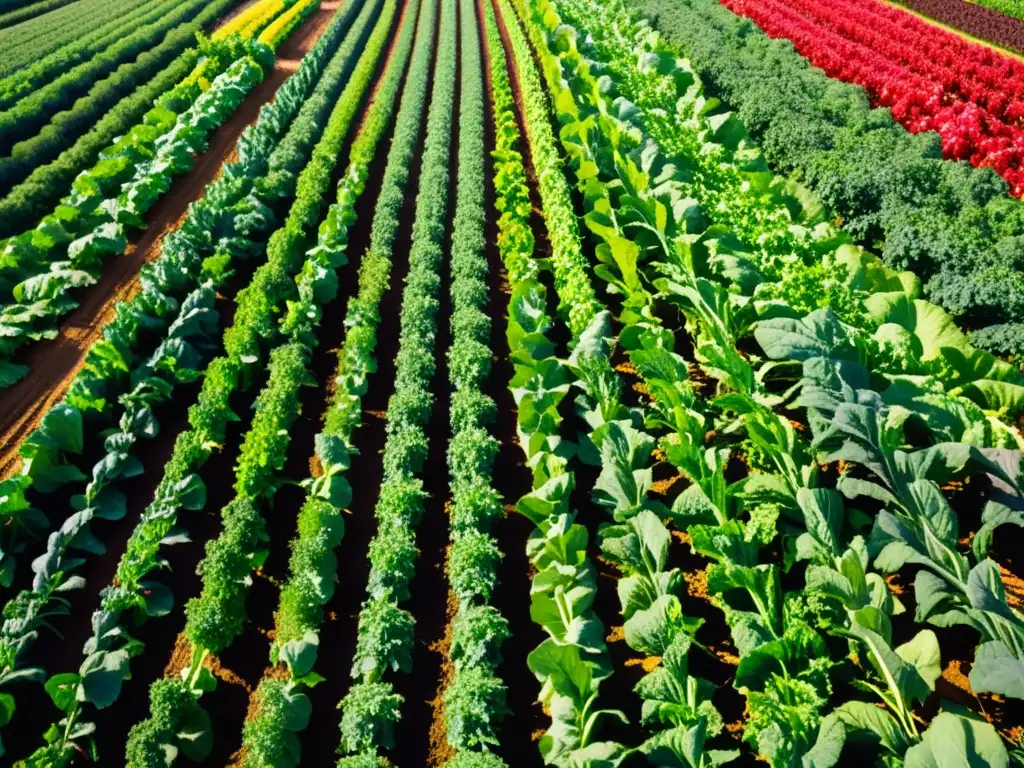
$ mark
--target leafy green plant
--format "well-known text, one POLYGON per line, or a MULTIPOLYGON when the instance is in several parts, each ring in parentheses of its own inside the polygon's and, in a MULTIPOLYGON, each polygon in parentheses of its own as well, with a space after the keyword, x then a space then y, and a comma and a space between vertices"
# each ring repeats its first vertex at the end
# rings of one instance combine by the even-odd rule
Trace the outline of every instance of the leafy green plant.
POLYGON ((515 148, 519 139, 507 69, 509 60, 516 68, 524 92, 526 140, 535 164, 548 232, 559 251, 550 263, 562 307, 577 344, 586 347, 579 339, 604 322, 586 271, 575 226, 565 229, 562 204, 572 203, 564 177, 555 174, 559 161, 547 115, 547 102, 528 43, 508 2, 498 6, 512 47, 508 61, 492 8, 484 8, 495 104, 495 126, 499 141, 495 162, 501 255, 513 283, 507 337, 516 372, 509 386, 517 406, 519 440, 533 474, 533 491, 519 499, 515 508, 536 526, 527 543, 527 554, 535 570, 531 598, 531 618, 550 636, 528 656, 528 664, 541 685, 538 699, 553 718, 538 746, 547 765, 593 764, 604 759, 614 764, 625 756, 623 745, 598 739, 601 726, 613 719, 624 719, 622 712, 598 708, 599 684, 612 673, 602 624, 592 609, 597 578, 587 553, 588 533, 569 506, 575 478, 566 464, 575 451, 561 438, 559 404, 569 394, 575 371, 554 355, 554 347, 545 335, 554 324, 547 313, 545 288, 537 281, 537 264, 529 260, 534 238, 527 235, 529 208, 522 161, 515 148))
MULTIPOLYGON (((388 403, 383 463, 384 473, 376 507, 377 539, 389 537, 391 528, 415 529, 421 518, 425 497, 421 475, 428 443, 426 428, 434 402, 430 389, 436 367, 435 338, 439 305, 441 246, 449 204, 447 187, 457 63, 455 52, 457 16, 454 0, 444 0, 440 9, 434 75, 420 173, 409 258, 410 269, 402 294, 394 391, 388 403)), ((393 744, 393 725, 400 717, 401 696, 393 692, 392 673, 410 670, 415 618, 398 604, 408 597, 408 580, 414 573, 411 563, 418 553, 410 540, 399 558, 381 557, 383 547, 370 544, 377 556, 373 565, 395 568, 392 573, 371 573, 367 584, 371 596, 360 611, 356 652, 351 674, 358 681, 339 704, 342 711, 340 765, 351 765, 357 755, 363 761, 393 744)), ((377 206, 371 248, 389 261, 400 212, 398 202, 407 177, 395 167, 377 206)), ((424 14, 410 73, 409 89, 418 81, 423 92, 435 17, 432 12, 424 14)), ((403 122, 395 162, 411 161, 416 135, 412 124, 403 122)), ((352 393, 343 413, 328 418, 328 423, 352 423, 358 416, 358 390, 352 393)), ((422 94, 410 96, 409 111, 402 109, 404 119, 419 121, 424 107, 422 94)))
MULTIPOLYGON (((942 346, 928 341, 935 328, 951 328, 950 320, 914 301, 914 279, 877 269, 866 256, 838 243, 833 260, 847 270, 839 289, 815 301, 834 305, 842 320, 821 309, 801 320, 797 302, 745 300, 772 262, 751 258, 754 248, 739 252, 740 239, 725 240, 726 230, 709 227, 702 241, 693 230, 692 204, 666 205, 661 231, 672 239, 648 239, 643 210, 657 211, 658 198, 686 201, 688 180, 658 155, 658 146, 644 137, 648 127, 669 145, 692 155, 694 145, 680 143, 690 128, 685 112, 693 105, 696 126, 709 126, 694 138, 712 145, 703 150, 727 176, 720 147, 749 163, 752 154, 741 145, 742 126, 702 102, 693 77, 641 23, 635 27, 642 54, 637 68, 629 18, 611 6, 560 0, 588 30, 585 37, 563 23, 552 3, 541 3, 535 18, 535 39, 563 125, 562 140, 573 161, 581 193, 596 215, 587 220, 593 233, 621 256, 595 271, 622 295, 623 340, 655 404, 646 426, 672 430, 661 442, 667 458, 694 483, 672 503, 670 516, 688 529, 694 549, 718 562, 709 572, 709 588, 729 621, 741 661, 735 684, 746 694, 751 718, 745 735, 773 764, 786 765, 802 758, 834 765, 846 731, 840 716, 822 712, 831 690, 829 669, 835 665, 814 625, 828 627, 828 609, 806 595, 781 592, 779 567, 758 564, 761 548, 774 540, 804 505, 801 495, 818 482, 814 451, 786 420, 773 412, 792 396, 770 393, 764 382, 812 356, 843 357, 849 349, 854 365, 879 365, 896 395, 908 366, 933 377, 952 408, 940 417, 914 403, 935 439, 976 440, 982 446, 1015 445, 1018 439, 994 409, 954 422, 946 414, 972 411, 954 382, 961 377, 984 379, 992 366, 933 366, 942 346), (651 264, 663 277, 652 285, 682 308, 694 338, 696 359, 724 393, 714 401, 730 431, 744 429, 746 452, 764 471, 730 487, 723 472, 730 450, 705 448, 705 433, 714 424, 687 384, 686 362, 673 352, 673 338, 654 313, 641 257, 644 252, 667 254, 670 264, 651 264), (773 360, 759 370, 737 353, 737 343, 750 332, 759 312, 766 318, 753 327, 755 337, 773 360), (653 109, 662 93, 673 95, 676 118, 670 122, 631 104, 615 91, 620 84, 653 109), (812 354, 797 352, 796 328, 813 328, 812 354), (632 246, 622 243, 628 216, 638 223, 632 246), (657 187, 636 184, 638 168, 658 179, 657 187), (844 332, 847 323, 876 332, 874 343, 861 331, 844 332), (884 325, 891 318, 901 325, 900 335, 884 325), (645 78, 664 89, 642 90, 645 78)), ((575 367, 587 394, 584 409, 604 469, 594 499, 624 520, 644 507, 653 440, 644 436, 637 422, 615 416, 618 397, 610 376, 591 365, 575 367)), ((620 560, 630 578, 628 595, 671 605, 651 573, 653 557, 620 560)), ((683 616, 660 607, 653 614, 640 613, 643 627, 660 627, 660 633, 632 632, 632 642, 653 654, 665 648, 649 644, 683 616)), ((960 443, 953 453, 953 477, 975 456, 997 463, 999 451, 960 443)), ((844 462, 888 464, 881 456, 902 445, 897 421, 885 424, 896 439, 873 458, 846 452, 844 462)), ((763 176, 748 165, 745 189, 789 193, 763 176)), ((947 462, 939 445, 922 452, 921 470, 947 462)), ((954 332, 947 341, 980 361, 987 358, 954 332)), ((763 237, 758 243, 769 260, 778 243, 763 237)), ((654 520, 667 514, 658 506, 640 513, 654 520)), ((825 229, 818 227, 810 239, 828 243, 825 229)), ((1013 471, 991 469, 1002 485, 1013 471)), ((831 414, 812 424, 832 428, 831 414)), ((820 360, 815 370, 835 376, 820 360)), ((812 405, 820 395, 815 391, 803 405, 812 405)), ((720 199, 714 213, 726 212, 720 199)), ((800 284, 805 297, 812 284, 800 284)))

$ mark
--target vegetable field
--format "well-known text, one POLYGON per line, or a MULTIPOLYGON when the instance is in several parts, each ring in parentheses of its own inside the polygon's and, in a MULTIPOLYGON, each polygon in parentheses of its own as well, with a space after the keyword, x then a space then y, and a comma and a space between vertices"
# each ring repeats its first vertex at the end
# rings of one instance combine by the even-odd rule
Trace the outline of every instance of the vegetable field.
POLYGON ((1024 63, 1010 55, 1021 21, 994 1, 905 0, 912 12, 880 0, 123 0, 0 0, 0 765, 21 766, 449 768, 708 768, 712 766, 970 768, 1024 766, 1024 137, 1024 63))

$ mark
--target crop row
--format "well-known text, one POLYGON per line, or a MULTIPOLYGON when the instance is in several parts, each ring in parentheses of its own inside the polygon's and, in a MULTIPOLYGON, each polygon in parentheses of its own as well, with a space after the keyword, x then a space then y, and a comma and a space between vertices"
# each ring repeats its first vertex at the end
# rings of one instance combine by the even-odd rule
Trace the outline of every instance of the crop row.
POLYGON ((506 684, 497 674, 502 642, 510 636, 508 623, 491 603, 498 580, 498 567, 503 554, 491 528, 503 513, 502 497, 493 487, 493 464, 500 445, 487 427, 495 421, 497 409, 494 400, 483 391, 491 372, 490 319, 487 313, 489 263, 484 253, 485 237, 484 89, 480 39, 475 0, 460 0, 460 90, 456 198, 450 254, 451 344, 447 352, 451 394, 450 433, 447 451, 450 497, 448 509, 450 536, 446 567, 449 588, 456 601, 451 619, 451 640, 446 649, 449 674, 443 685, 444 732, 447 745, 456 752, 447 765, 477 765, 502 768, 506 765, 490 751, 500 744, 498 725, 510 712, 506 703, 506 684))
MULTIPOLYGON (((357 13, 357 3, 338 15, 256 123, 239 139, 239 156, 191 207, 182 225, 164 239, 160 259, 143 269, 141 292, 123 306, 92 349, 64 400, 52 409, 22 447, 23 472, 3 483, 7 511, 14 523, 5 530, 5 583, 12 579, 17 554, 53 524, 31 506, 54 492, 81 489, 82 506, 47 541, 47 555, 34 561, 35 583, 6 606, 2 638, 2 676, 5 684, 25 675, 18 662, 53 609, 59 610, 62 600, 58 593, 82 584, 70 573, 79 562, 68 551, 70 547, 78 555, 96 553, 90 521, 123 513, 124 494, 116 489, 118 478, 142 468, 132 454, 136 440, 153 437, 158 429, 152 409, 171 398, 175 385, 195 379, 210 350, 218 319, 212 308, 214 288, 223 289, 234 260, 245 260, 263 251, 262 236, 274 224, 270 208, 253 194, 255 184, 266 183, 271 166, 276 169, 273 197, 291 198, 297 177, 326 121, 325 105, 332 103, 350 55, 344 52, 327 67, 357 13), (88 475, 84 471, 84 435, 103 435, 111 425, 119 425, 121 437, 112 439, 105 456, 88 475)), ((186 506, 202 499, 201 490, 191 479, 181 484, 169 483, 171 500, 186 506)), ((13 698, 4 693, 8 711, 13 711, 13 698)))
POLYGON ((4 77, 48 55, 85 34, 92 34, 112 23, 116 24, 119 14, 129 13, 138 8, 150 4, 154 0, 130 0, 118 4, 112 0, 80 0, 70 5, 12 28, 0 31, 0 42, 4 44, 5 56, 0 66, 0 76, 4 77))
POLYGON ((758 142, 770 166, 780 173, 795 173, 842 222, 843 228, 862 244, 879 250, 886 263, 896 269, 911 269, 922 279, 926 296, 953 314, 977 346, 1014 355, 1024 349, 1024 279, 1017 265, 1024 256, 1018 237, 1024 230, 1024 210, 1006 194, 1006 185, 989 169, 972 169, 967 164, 942 161, 938 134, 909 134, 884 110, 872 110, 863 89, 835 81, 809 64, 788 42, 769 39, 750 20, 739 17, 714 0, 683 0, 677 4, 656 0, 634 0, 633 5, 653 18, 658 29, 684 53, 712 93, 737 108, 737 115, 758 142))
POLYGON ((383 476, 374 512, 378 528, 369 548, 370 573, 366 587, 367 597, 359 612, 356 646, 350 675, 356 680, 342 701, 340 766, 373 765, 381 751, 394 747, 394 725, 400 718, 403 699, 388 676, 411 672, 415 617, 399 604, 408 600, 418 554, 415 544, 415 532, 422 519, 427 496, 422 475, 428 451, 427 427, 434 402, 431 386, 436 372, 436 340, 446 225, 449 207, 448 180, 452 138, 457 60, 457 11, 455 0, 441 0, 434 69, 409 253, 409 270, 402 293, 398 347, 395 362, 394 388, 386 410, 386 439, 383 452, 383 476))
MULTIPOLYGON (((200 76, 209 79, 222 66, 221 61, 238 55, 237 43, 224 33, 225 27, 220 29, 198 48, 187 49, 155 77, 139 86, 110 110, 87 132, 51 163, 36 166, 24 181, 14 188, 0 203, 0 223, 0 234, 11 234, 16 231, 16 222, 38 220, 58 202, 78 174, 97 161, 101 152, 134 127, 155 103, 176 112, 187 106, 188 94, 198 86, 200 76)), ((255 34, 261 34, 261 41, 275 49, 282 39, 307 15, 317 6, 316 2, 302 2, 296 4, 271 27, 260 31, 269 20, 265 14, 260 14, 259 24, 252 21, 246 25, 255 34)), ((44 136, 23 144, 27 149, 40 143, 42 149, 50 149, 44 136)), ((16 165, 17 161, 11 158, 8 163, 16 165)))
MULTIPOLYGON (((548 102, 529 47, 510 2, 498 5, 510 46, 509 59, 518 74, 524 105, 523 120, 531 158, 538 175, 538 190, 553 251, 562 250, 562 264, 572 267, 573 281, 559 279, 560 261, 552 259, 560 313, 570 327, 583 322, 582 331, 573 331, 571 344, 575 347, 569 360, 560 360, 546 334, 554 326, 546 310, 546 293, 525 257, 533 244, 522 229, 528 213, 515 156, 498 154, 498 161, 506 157, 520 180, 505 191, 496 183, 502 206, 520 199, 519 208, 503 219, 519 237, 504 243, 502 249, 513 289, 507 334, 516 372, 510 385, 517 408, 520 442, 533 476, 533 490, 516 501, 516 509, 536 526, 525 547, 534 573, 531 589, 531 617, 548 636, 528 657, 528 666, 542 686, 538 698, 552 722, 537 744, 547 765, 567 766, 625 757, 617 743, 597 740, 608 719, 625 719, 620 711, 599 708, 600 686, 614 672, 605 639, 605 629, 594 608, 598 578, 589 550, 590 534, 585 520, 580 522, 570 502, 576 479, 571 462, 576 453, 574 444, 561 438, 565 424, 558 408, 576 387, 584 400, 597 395, 586 383, 588 373, 604 379, 611 370, 603 340, 594 333, 608 317, 597 300, 586 267, 574 211, 561 218, 561 201, 572 202, 548 116, 548 102)), ((516 138, 511 128, 511 95, 493 15, 488 14, 496 118, 505 125, 506 152, 513 151, 516 138)))
MULTIPOLYGON (((259 66, 247 59, 242 59, 221 75, 208 92, 210 98, 204 106, 234 107, 230 99, 240 100, 240 94, 244 94, 246 84, 255 82, 260 74, 259 66), (215 100, 219 97, 224 100, 218 104, 215 100)), ((66 521, 67 529, 52 535, 48 544, 63 549, 73 538, 76 543, 88 551, 92 546, 87 535, 80 533, 80 528, 86 526, 91 517, 102 517, 108 513, 106 508, 85 507, 66 521)), ((94 471, 94 481, 102 484, 109 476, 132 475, 135 464, 132 460, 125 461, 122 449, 126 445, 115 438, 107 445, 108 456, 94 471)), ((72 738, 73 733, 70 729, 58 734, 53 747, 59 750, 56 754, 63 754, 68 750, 75 750, 66 740, 72 738)), ((153 425, 146 409, 142 408, 143 423, 136 425, 122 425, 126 429, 136 426, 143 432, 153 425)), ((51 578, 56 575, 59 581, 61 575, 51 572, 49 560, 35 561, 40 564, 51 578)), ((81 586, 80 582, 72 580, 71 585, 81 586)), ((100 500, 96 498, 97 503, 105 503, 107 499, 100 500)), ((65 698, 60 698, 61 703, 67 703, 65 698)), ((159 598, 154 596, 153 600, 159 602, 159 598)), ((96 670, 102 676, 103 670, 96 670)), ((82 737, 86 734, 74 734, 82 737)))
MULTIPOLYGON (((1000 492, 1018 496, 1019 452, 989 453, 970 447, 970 434, 949 435, 906 401, 891 405, 891 387, 873 391, 865 371, 879 375, 892 364, 880 359, 841 358, 855 330, 821 310, 788 319, 779 303, 752 325, 732 299, 751 275, 732 266, 715 275, 714 262, 701 254, 691 212, 679 207, 660 219, 663 242, 646 244, 650 254, 621 242, 631 223, 660 202, 688 198, 688 182, 662 160, 642 127, 651 114, 626 98, 664 98, 675 108, 678 139, 690 131, 714 155, 720 119, 709 111, 692 77, 680 75, 678 58, 615 6, 558 0, 570 23, 548 2, 537 6, 536 38, 562 126, 562 136, 586 196, 588 226, 601 242, 596 253, 619 254, 595 272, 624 290, 623 321, 633 328, 620 337, 653 400, 643 429, 670 427, 660 447, 691 484, 669 507, 650 497, 653 437, 626 421, 618 438, 601 444, 602 474, 593 498, 631 526, 603 529, 602 552, 623 570, 623 583, 648 583, 647 600, 673 582, 671 572, 661 573, 668 536, 657 532, 661 517, 682 525, 694 549, 714 561, 707 583, 731 628, 740 659, 734 683, 747 697, 746 737, 774 765, 788 765, 794 758, 830 766, 838 759, 845 732, 874 731, 888 750, 916 765, 935 758, 942 738, 952 739, 964 753, 1006 763, 995 729, 946 710, 921 734, 912 719, 912 700, 924 701, 940 671, 937 636, 925 628, 894 652, 888 615, 903 610, 868 563, 889 572, 912 560, 933 571, 917 578, 918 619, 949 626, 934 608, 972 580, 990 592, 959 598, 967 610, 992 611, 973 625, 985 626, 972 677, 973 688, 1012 695, 1012 685, 992 674, 1019 663, 1019 619, 1000 624, 1009 615, 995 565, 976 549, 973 562, 955 551, 958 534, 937 483, 965 472, 994 478, 1000 492), (872 703, 845 700, 832 714, 823 711, 844 662, 829 658, 821 629, 858 643, 883 684, 870 686, 890 710, 884 717, 872 703), (715 382, 718 396, 708 403, 694 398, 685 361, 673 352, 672 335, 649 310, 657 304, 647 285, 686 314, 699 366, 715 382), (770 361, 791 360, 803 369, 796 376, 802 394, 795 404, 777 394, 790 379, 772 382, 773 361, 759 371, 737 354, 737 342, 750 332, 770 361), (806 591, 783 591, 772 551, 778 538, 796 543, 796 561, 810 560, 806 591), (887 503, 864 538, 852 510, 843 510, 843 494, 849 499, 872 497, 887 503), (737 448, 759 472, 736 483, 725 482, 724 467, 737 448), (815 463, 841 459, 850 466, 834 490, 823 485, 815 463), (934 441, 926 448, 907 447, 902 429, 923 417, 934 441), (778 409, 806 409, 815 440, 806 442, 778 409), (706 448, 707 427, 713 423, 719 432, 746 431, 743 443, 706 448), (643 148, 644 172, 659 179, 659 185, 642 184, 632 160, 643 148), (823 339, 809 348, 789 335, 799 328, 823 339), (902 412, 896 433, 877 426, 902 412), (593 169, 598 169, 605 193, 595 196, 593 169), (636 559, 637 543, 649 553, 636 559), (616 68, 633 76, 619 81, 616 68)), ((627 644, 663 665, 641 681, 636 691, 645 699, 663 689, 666 673, 688 675, 683 656, 698 625, 660 596, 653 607, 637 611, 630 592, 620 585, 627 644)), ((712 688, 692 677, 678 682, 690 695, 672 726, 698 731, 659 734, 641 749, 673 751, 679 761, 715 721, 703 700, 712 688)), ((859 284, 856 297, 869 305, 886 295, 859 284)), ((985 529, 1002 519, 991 501, 985 529)))
MULTIPOLYGON (((24 222, 37 221, 52 210, 69 188, 77 175, 90 167, 99 159, 100 153, 139 122, 158 100, 191 73, 202 56, 198 46, 188 48, 158 74, 140 86, 110 109, 71 145, 67 147, 51 162, 35 166, 0 202, 0 236, 7 236, 17 233, 24 222)), ((48 150, 47 142, 41 138, 23 143, 27 151, 38 144, 48 150)), ((0 163, 16 165, 17 160, 9 159, 0 163)))
MULTIPOLYGON (((355 448, 353 441, 373 355, 354 359, 341 352, 335 377, 337 386, 329 404, 323 430, 314 439, 319 472, 303 481, 308 494, 299 514, 297 535, 292 542, 288 576, 281 589, 269 659, 274 668, 288 673, 267 672, 253 693, 249 711, 256 713, 246 721, 242 735, 247 766, 285 766, 297 764, 301 755, 298 736, 309 720, 310 704, 304 688, 320 681, 315 669, 324 606, 334 593, 338 561, 335 552, 344 534, 343 512, 353 496, 346 474, 355 448), (356 414, 354 420, 331 418, 342 405, 356 414)), ((325 292, 328 297, 336 291, 327 275, 347 260, 348 232, 355 220, 354 206, 365 186, 373 159, 391 122, 414 41, 419 3, 415 0, 404 9, 404 18, 386 69, 351 149, 349 165, 338 186, 337 197, 321 224, 317 245, 307 251, 307 266, 299 277, 300 293, 308 304, 313 294, 325 292)), ((425 11, 419 22, 417 64, 410 72, 409 88, 421 85, 428 72, 431 11, 425 11)), ((403 167, 410 150, 398 139, 389 151, 388 168, 403 167)), ((403 104, 425 101, 424 88, 402 99, 403 104)), ((358 323, 351 323, 341 349, 349 349, 358 323)), ((389 217, 398 225, 393 211, 378 202, 381 218, 389 217)), ((360 286, 376 275, 360 267, 360 286)), ((351 319, 359 300, 352 300, 348 312, 351 319)), ((408 116, 403 120, 400 106, 399 121, 408 126, 408 116)))
MULTIPOLYGON (((320 5, 319 0, 298 0, 298 1, 272 21, 258 36, 257 41, 276 50, 280 43, 312 13, 318 9, 320 5)), ((257 30, 263 24, 256 26, 257 30)))
POLYGON ((196 35, 233 6, 232 0, 223 0, 217 3, 204 4, 194 18, 178 25, 167 33, 163 40, 131 61, 123 64, 105 78, 95 83, 89 91, 63 111, 48 114, 46 124, 30 133, 29 137, 14 144, 8 156, 0 159, 0 195, 10 191, 12 187, 25 179, 37 166, 48 163, 70 146, 123 99, 179 58, 188 47, 195 43, 196 35))
MULTIPOLYGON (((202 199, 191 205, 182 224, 163 239, 160 258, 142 269, 140 293, 124 305, 88 354, 85 366, 73 381, 65 399, 48 413, 39 429, 25 440, 23 473, 5 484, 11 504, 28 507, 34 496, 85 478, 80 465, 83 430, 100 433, 117 422, 112 406, 145 380, 146 357, 161 352, 160 341, 178 338, 200 324, 194 315, 197 292, 207 283, 219 290, 233 270, 232 259, 245 259, 261 250, 261 237, 274 225, 269 202, 292 197, 297 173, 308 158, 325 116, 325 106, 336 89, 343 61, 321 85, 320 75, 356 15, 350 10, 337 16, 294 75, 279 89, 275 101, 263 109, 259 120, 239 140, 239 160, 227 164, 220 178, 210 185, 202 199), (276 171, 272 194, 265 190, 272 167, 276 171), (316 85, 316 96, 306 101, 316 85), (29 485, 35 490, 25 496, 29 485)), ((40 533, 25 514, 11 527, 3 544, 6 569, 14 568, 14 557, 29 538, 40 533)), ((187 369, 188 356, 173 347, 166 350, 179 368, 187 369)), ((145 401, 150 407, 160 399, 149 393, 145 401)))
MULTIPOLYGON (((635 689, 642 703, 642 722, 652 735, 637 747, 607 741, 581 745, 608 760, 620 760, 635 750, 656 764, 725 764, 737 756, 736 751, 704 751, 705 739, 721 731, 721 718, 710 701, 715 686, 688 673, 688 652, 701 622, 683 615, 681 573, 667 566, 670 540, 667 510, 645 498, 653 479, 652 454, 656 441, 643 431, 647 422, 642 408, 627 406, 621 380, 608 362, 615 342, 608 312, 597 315, 567 363, 585 394, 576 400, 590 434, 581 434, 576 451, 583 463, 600 465, 600 473, 590 496, 595 509, 604 509, 612 519, 600 525, 597 543, 605 561, 617 567, 624 641, 632 650, 646 655, 645 672, 635 689)), ((591 150, 597 149, 581 124, 572 121, 572 92, 564 89, 560 64, 545 47, 544 37, 527 20, 562 126, 561 139, 571 158, 581 192, 586 190, 587 224, 598 239, 597 257, 623 270, 599 266, 594 272, 624 296, 620 319, 625 325, 618 343, 637 345, 645 358, 632 358, 635 366, 647 365, 667 375, 666 385, 684 393, 686 367, 671 351, 674 336, 665 328, 654 329, 652 306, 637 305, 637 288, 628 282, 630 242, 625 233, 637 227, 636 211, 620 210, 622 201, 640 203, 641 193, 632 196, 625 187, 608 187, 603 196, 592 182, 602 179, 591 150)), ((537 18, 564 31, 553 5, 536 5, 537 18)), ((606 160, 620 162, 617 145, 604 146, 606 160)), ((653 217, 646 222, 658 231, 666 228, 666 217, 653 217)), ((686 222, 686 205, 676 206, 673 215, 686 222)), ((648 146, 644 168, 657 163, 648 146)), ((524 18, 530 15, 524 3, 518 6, 524 18)))
POLYGON ((215 36, 222 38, 238 35, 246 40, 257 36, 270 22, 281 14, 292 4, 284 0, 259 0, 242 11, 217 29, 215 36))
POLYGON ((76 0, 30 0, 30 2, 12 3, 0 6, 0 30, 7 28, 57 9, 76 0))

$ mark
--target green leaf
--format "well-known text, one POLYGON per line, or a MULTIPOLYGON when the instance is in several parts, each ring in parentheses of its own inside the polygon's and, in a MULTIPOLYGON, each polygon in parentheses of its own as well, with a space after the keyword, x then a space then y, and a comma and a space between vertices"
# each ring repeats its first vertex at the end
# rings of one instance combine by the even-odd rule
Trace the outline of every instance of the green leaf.
POLYGON ((840 554, 839 538, 844 518, 844 510, 841 496, 835 490, 819 488, 814 489, 802 488, 797 491, 797 502, 803 514, 807 532, 799 537, 797 544, 798 552, 803 554, 803 559, 814 557, 823 563, 840 554), (806 544, 800 545, 806 539, 806 544))
POLYGON ((990 641, 981 644, 977 649, 969 677, 971 688, 977 692, 995 693, 1018 699, 1024 699, 1024 661, 1014 657, 1006 646, 1001 641, 990 641))
POLYGON ((619 525, 603 527, 600 532, 601 540, 600 545, 603 552, 610 560, 627 572, 632 572, 653 576, 662 571, 666 565, 671 537, 665 525, 658 516, 648 510, 643 510, 636 516, 619 525))
POLYGON ((49 410, 43 418, 38 431, 49 442, 61 450, 70 453, 79 454, 83 451, 84 439, 81 414, 77 409, 65 404, 59 404, 49 410))
POLYGON ((656 445, 655 439, 624 421, 614 421, 606 424, 600 442, 602 470, 596 483, 593 496, 596 503, 607 508, 618 521, 633 515, 646 502, 646 495, 652 483, 653 471, 649 459, 656 445))
POLYGON ((125 494, 114 487, 105 487, 93 501, 94 513, 97 518, 114 521, 122 519, 127 511, 127 500, 125 494))
POLYGON ((807 666, 811 660, 828 658, 828 649, 820 635, 808 626, 796 623, 782 638, 764 643, 741 655, 735 678, 735 685, 739 690, 748 689, 754 691, 760 691, 771 676, 788 676, 807 666))
POLYGON ((906 752, 904 768, 1002 768, 1008 768, 1009 760, 1001 739, 991 724, 942 711, 933 721, 923 735, 921 743, 914 745, 906 752))
POLYGON ((635 612, 624 624, 625 641, 629 647, 648 656, 663 656, 677 634, 683 633, 694 634, 701 623, 685 617, 679 599, 674 595, 662 595, 647 608, 635 612))
POLYGON ((593 691, 595 684, 592 666, 581 658, 579 646, 571 645, 560 645, 549 638, 531 652, 528 657, 528 666, 541 683, 551 683, 551 688, 560 695, 565 696, 575 703, 577 709, 581 709, 593 691))
POLYGON ((81 678, 77 673, 62 673, 50 677, 46 682, 44 688, 57 708, 63 712, 67 712, 76 700, 76 694, 81 678))
MULTIPOLYGON (((16 707, 14 695, 6 693, 0 693, 0 728, 8 724, 13 716, 16 707)), ((3 752, 0 752, 1 757, 3 752)))
POLYGON ((567 473, 554 476, 546 482, 543 486, 520 498, 516 505, 516 510, 530 520, 535 525, 539 526, 551 518, 568 511, 570 494, 574 486, 574 475, 567 473))
POLYGON ((926 630, 920 632, 908 642, 897 647, 896 652, 904 661, 913 666, 930 690, 934 690, 934 686, 942 671, 941 660, 941 654, 937 638, 933 632, 926 630))
POLYGON ((932 630, 922 630, 912 640, 900 647, 899 651, 893 650, 886 640, 877 632, 866 628, 860 623, 860 617, 871 609, 863 609, 857 612, 853 629, 855 633, 868 647, 872 664, 883 678, 891 696, 900 701, 904 709, 909 709, 913 701, 923 702, 934 688, 934 682, 941 670, 939 662, 940 654, 937 638, 932 630))
POLYGON ((1012 524, 1024 529, 1024 510, 1012 509, 1005 505, 992 501, 986 503, 982 516, 982 523, 971 542, 972 551, 979 560, 983 559, 987 556, 995 529, 1004 524, 1012 524))
POLYGON ((81 684, 78 694, 79 700, 88 701, 98 708, 103 709, 114 703, 120 694, 122 682, 130 677, 129 664, 129 654, 125 649, 115 651, 98 651, 88 656, 80 668, 81 684))
POLYGON ((278 660, 288 666, 290 672, 293 677, 303 677, 311 671, 316 661, 319 642, 319 637, 315 632, 307 631, 300 640, 292 640, 285 643, 281 646, 278 655, 278 660))
POLYGON ((8 388, 12 386, 25 377, 30 369, 27 365, 10 363, 6 361, 0 361, 0 390, 8 388))
POLYGON ((692 727, 679 726, 662 730, 658 732, 639 747, 638 751, 646 755, 649 764, 657 768, 711 768, 731 762, 739 757, 739 751, 705 751, 706 721, 702 718, 692 727))
POLYGON ((146 615, 154 618, 166 615, 172 610, 174 602, 172 591, 164 584, 154 581, 146 581, 139 584, 144 602, 146 615))
POLYGON ((867 732, 879 740, 882 745, 895 755, 902 755, 908 747, 907 738, 899 724, 890 712, 871 703, 860 701, 848 701, 836 708, 836 714, 850 730, 867 732))
POLYGON ((199 706, 195 705, 188 708, 178 725, 178 730, 175 736, 175 743, 186 758, 194 762, 202 762, 209 756, 213 746, 213 730, 211 718, 207 712, 199 706))
POLYGON ((343 440, 340 436, 323 433, 318 433, 315 438, 315 452, 326 472, 330 468, 350 469, 351 464, 350 454, 343 440))
POLYGON ((829 768, 838 764, 845 741, 845 730, 842 722, 836 714, 830 714, 819 725, 817 738, 812 748, 801 757, 801 768, 829 768))

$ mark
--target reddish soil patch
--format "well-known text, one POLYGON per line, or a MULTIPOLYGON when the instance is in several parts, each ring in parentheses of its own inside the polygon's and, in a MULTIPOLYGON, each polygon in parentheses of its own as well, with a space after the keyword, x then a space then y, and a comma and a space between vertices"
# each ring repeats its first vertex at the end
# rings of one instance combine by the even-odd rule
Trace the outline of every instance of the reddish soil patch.
POLYGON ((104 327, 114 317, 116 305, 137 293, 139 268, 159 256, 162 237, 179 225, 189 204, 200 197, 208 184, 217 177, 223 164, 230 158, 240 133, 258 117, 260 108, 271 99, 301 58, 314 45, 340 3, 325 3, 288 38, 279 50, 279 58, 274 70, 246 98, 227 122, 212 133, 207 151, 198 157, 194 167, 187 175, 176 180, 169 191, 147 215, 147 229, 132 238, 125 253, 111 261, 98 283, 83 293, 80 306, 65 320, 56 339, 34 343, 16 362, 29 365, 29 374, 16 385, 4 391, 0 406, 0 477, 8 477, 16 471, 20 462, 17 451, 22 441, 39 423, 48 410, 65 395, 75 375, 84 363, 89 348, 101 335, 104 327))

